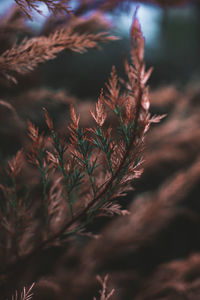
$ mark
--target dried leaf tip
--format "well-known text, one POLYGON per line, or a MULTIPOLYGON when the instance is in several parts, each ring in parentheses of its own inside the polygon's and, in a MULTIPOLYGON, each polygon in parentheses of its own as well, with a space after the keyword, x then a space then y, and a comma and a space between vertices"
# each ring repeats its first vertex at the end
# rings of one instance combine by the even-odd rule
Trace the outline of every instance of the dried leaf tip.
POLYGON ((138 62, 142 62, 144 58, 144 49, 145 39, 143 35, 140 23, 137 17, 137 12, 139 7, 137 6, 136 10, 135 11, 131 28, 130 33, 131 41, 132 55, 132 59, 135 65, 137 63, 135 59, 136 58, 140 61, 138 62))
POLYGON ((98 102, 96 104, 96 114, 95 116, 95 112, 92 111, 91 109, 90 112, 93 118, 96 122, 99 127, 102 127, 107 117, 107 112, 105 111, 104 104, 103 90, 101 90, 101 93, 98 99, 98 102))
POLYGON ((31 140, 36 143, 37 143, 39 135, 39 129, 36 127, 35 126, 30 120, 27 121, 28 127, 28 135, 31 140))
POLYGON ((76 128, 78 128, 80 117, 80 116, 79 114, 77 118, 75 111, 75 110, 72 104, 70 104, 70 116, 72 121, 76 128))
POLYGON ((53 131, 54 129, 53 122, 48 113, 46 108, 44 106, 43 109, 45 116, 45 120, 48 127, 50 131, 53 131))
POLYGON ((8 166, 7 171, 10 177, 14 177, 15 178, 20 172, 22 168, 23 164, 23 151, 21 150, 19 150, 15 156, 9 161, 8 162, 8 166))
POLYGON ((134 37, 134 39, 137 39, 135 40, 143 38, 143 36, 140 23, 137 17, 137 13, 139 8, 139 6, 137 6, 135 11, 134 13, 133 20, 131 28, 131 37, 134 37))

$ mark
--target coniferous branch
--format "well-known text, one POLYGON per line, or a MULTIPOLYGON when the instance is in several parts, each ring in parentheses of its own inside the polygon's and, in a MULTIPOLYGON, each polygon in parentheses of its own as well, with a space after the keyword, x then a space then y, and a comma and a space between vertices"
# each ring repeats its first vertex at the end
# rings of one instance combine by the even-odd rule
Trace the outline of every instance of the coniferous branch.
POLYGON ((43 36, 29 39, 30 40, 25 39, 18 45, 13 46, 13 48, 9 49, 3 53, 0 57, 0 63, 1 73, 8 79, 16 83, 17 82, 16 77, 17 74, 24 74, 28 73, 37 67, 41 63, 55 58, 59 53, 65 49, 80 53, 84 53, 89 49, 98 47, 99 43, 116 40, 116 37, 110 35, 106 32, 102 32, 95 34, 86 33, 80 34, 70 29, 60 29, 51 34, 47 37, 43 36))
MULTIPOLYGON (((138 47, 134 51, 132 48, 132 58, 135 64, 135 67, 126 65, 126 69, 129 80, 128 87, 128 92, 125 98, 124 94, 120 95, 117 86, 117 79, 114 69, 111 74, 108 98, 103 101, 120 119, 119 114, 120 106, 128 100, 133 102, 126 109, 124 119, 122 120, 125 124, 134 120, 134 127, 130 132, 129 141, 128 145, 124 140, 113 142, 109 141, 112 146, 112 151, 111 160, 114 170, 113 176, 108 170, 106 172, 105 181, 98 186, 96 188, 98 192, 96 196, 89 193, 89 197, 88 204, 63 226, 59 232, 46 241, 42 247, 50 243, 64 234, 68 228, 77 221, 82 219, 87 225, 88 220, 94 217, 100 210, 106 202, 110 202, 113 198, 118 196, 123 192, 124 193, 130 189, 130 183, 141 174, 140 160, 141 152, 143 148, 143 141, 144 135, 148 129, 151 122, 150 116, 148 112, 149 106, 148 90, 145 85, 150 73, 150 71, 145 72, 143 58, 144 41, 138 20, 135 16, 131 33, 132 34, 131 38, 134 39, 138 47)), ((81 155, 84 155, 84 141, 78 141, 79 130, 78 126, 79 120, 73 110, 71 117, 73 122, 71 127, 72 141, 77 144, 82 144, 83 148, 77 153, 74 148, 71 151, 79 161, 83 162, 81 155)), ((97 109, 97 114, 101 115, 101 111, 97 109)), ((95 133, 95 129, 93 129, 88 131, 94 133, 95 133)), ((89 135, 87 140, 91 141, 91 137, 89 135)), ((99 124, 100 120, 95 117, 99 124)))
POLYGON ((35 10, 37 12, 41 14, 42 14, 42 12, 39 8, 39 3, 42 3, 46 5, 49 11, 55 15, 56 14, 60 12, 64 12, 70 14, 72 13, 72 11, 69 5, 68 6, 69 0, 27 0, 15 0, 15 1, 25 14, 32 20, 32 17, 31 12, 35 10))
MULTIPOLYGON (((198 229, 199 223, 197 185, 200 175, 200 166, 198 153, 199 135, 198 95, 175 95, 170 103, 171 107, 169 116, 159 129, 152 130, 146 156, 148 161, 143 165, 143 152, 145 135, 151 123, 159 121, 163 116, 149 117, 149 92, 146 84, 153 69, 145 70, 144 55, 144 40, 138 20, 135 15, 131 31, 131 63, 125 60, 126 79, 119 78, 115 67, 113 67, 105 90, 101 92, 96 105, 90 112, 90 119, 86 126, 79 115, 81 108, 77 113, 71 104, 66 129, 63 125, 63 115, 56 119, 56 114, 51 121, 52 109, 47 104, 49 100, 61 101, 67 108, 70 102, 78 103, 63 93, 48 91, 34 89, 30 100, 28 91, 17 95, 2 95, 5 100, 0 100, 2 122, 0 128, 0 134, 4 133, 1 151, 6 158, 6 163, 1 157, 0 174, 0 227, 1 231, 0 248, 1 260, 0 281, 1 297, 5 300, 13 293, 12 300, 29 300, 32 296, 31 288, 27 291, 25 287, 20 295, 19 290, 29 282, 37 281, 36 296, 42 299, 47 289, 51 298, 62 299, 65 294, 71 299, 85 299, 84 294, 94 296, 95 274, 101 273, 98 279, 102 286, 99 297, 102 300, 111 299, 115 290, 107 290, 107 275, 103 278, 102 274, 112 272, 112 285, 118 292, 116 298, 152 299, 162 297, 167 298, 198 298, 200 282, 198 269, 200 260, 199 254, 192 251, 199 251, 198 229), (98 241, 87 241, 81 237, 98 216, 129 215, 108 224, 98 241), (10 154, 19 149, 18 144, 16 147, 5 145, 9 130, 18 137, 18 128, 24 129, 26 114, 29 105, 28 117, 33 121, 28 126, 30 141, 22 137, 23 150, 10 158, 10 154), (143 193, 134 199, 129 212, 122 209, 116 198, 126 195, 133 187, 134 181, 143 173, 142 166, 147 173, 141 179, 138 190, 143 193), (49 113, 44 108, 46 125, 39 119, 40 115, 31 110, 42 102, 42 106, 47 106, 49 113), (182 166, 184 160, 184 168, 166 181, 166 176, 171 176, 177 167, 182 166), (159 177, 159 182, 164 179, 164 184, 155 187, 154 177, 159 177), (177 236, 177 240, 164 250, 166 244, 177 236), (47 262, 49 266, 41 276, 40 272, 47 262), (187 243, 188 233, 194 245, 187 243), (180 254, 185 259, 178 261, 176 256, 180 254), (41 133, 39 128, 45 125, 45 131, 41 133), (49 269, 54 271, 49 276, 49 269), (75 267, 70 265, 75 261, 75 267), (124 262, 122 269, 120 263, 124 262)), ((16 18, 14 13, 14 21, 8 19, 0 25, 2 31, 9 31, 0 36, 1 42, 8 35, 8 42, 2 43, 1 52, 5 57, 0 66, 4 77, 16 82, 17 74, 25 74, 50 58, 43 58, 28 69, 28 61, 33 58, 29 53, 23 64, 19 61, 18 68, 13 63, 17 55, 4 51, 12 46, 15 33, 29 33, 22 17, 16 18)), ((92 20, 81 24, 81 18, 71 18, 67 17, 65 21, 60 17, 51 24, 44 35, 54 27, 54 30, 64 24, 66 32, 83 36, 103 30, 98 24, 96 29, 92 20)), ((80 0, 75 16, 92 8, 107 11, 132 1, 115 0, 103 1, 80 0)), ((17 0, 17 9, 28 13, 29 18, 39 2, 53 3, 52 13, 56 13, 55 5, 62 1, 50 1, 17 0)), ((165 6, 186 3, 188 0, 141 0, 165 6)), ((73 49, 65 47, 63 49, 80 52, 85 52, 84 40, 82 46, 76 44, 73 49)), ((162 99, 166 97, 159 90, 157 98, 162 99)), ((159 105, 161 112, 166 111, 163 102, 159 105)), ((25 48, 29 41, 21 41, 25 48)), ((17 52, 21 47, 13 46, 17 52)), ((52 54, 56 56, 61 50, 52 54)), ((45 294, 44 299, 49 299, 45 294)), ((59 11, 65 11, 60 7, 59 11)), ((159 111, 155 105, 155 111, 159 111)))
MULTIPOLYGON (((115 67, 113 67, 107 86, 107 93, 101 93, 97 103, 95 112, 91 111, 91 115, 95 122, 93 128, 82 128, 79 121, 81 117, 76 115, 74 108, 71 105, 70 114, 71 121, 68 126, 68 140, 60 138, 56 131, 47 111, 45 109, 45 119, 49 132, 47 137, 39 133, 39 129, 29 122, 28 126, 31 145, 28 154, 29 161, 39 169, 42 177, 43 192, 41 197, 43 202, 43 214, 47 230, 41 230, 48 233, 29 253, 23 256, 14 263, 9 264, 2 268, 2 273, 9 277, 10 273, 15 266, 28 261, 56 242, 62 243, 67 237, 84 229, 98 216, 120 214, 120 206, 113 203, 114 199, 126 194, 132 187, 132 182, 142 174, 141 161, 141 154, 143 150, 144 137, 151 123, 159 119, 150 118, 148 89, 146 83, 152 70, 145 72, 144 53, 144 40, 138 19, 134 16, 133 24, 131 30, 131 44, 132 64, 125 62, 126 81, 120 81, 116 73, 115 67), (58 206, 64 200, 69 206, 63 223, 54 230, 51 225, 52 214, 51 212, 52 198, 58 206), (48 182, 55 177, 62 186, 63 194, 48 189, 48 182), (117 126, 113 126, 108 117, 110 115, 115 115, 117 126)), ((126 213, 122 210, 121 215, 126 213)))

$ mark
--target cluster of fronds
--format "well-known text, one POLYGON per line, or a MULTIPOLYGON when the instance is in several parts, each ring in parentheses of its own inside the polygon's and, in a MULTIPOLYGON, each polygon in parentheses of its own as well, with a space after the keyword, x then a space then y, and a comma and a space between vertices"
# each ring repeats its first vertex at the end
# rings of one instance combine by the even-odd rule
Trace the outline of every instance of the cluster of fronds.
MULTIPOLYGON (((120 209, 120 205, 113 202, 117 197, 125 196, 128 191, 132 190, 132 182, 142 174, 141 165, 144 137, 151 123, 160 121, 160 117, 150 118, 149 109, 150 104, 147 83, 153 69, 145 70, 144 55, 144 40, 138 20, 135 15, 131 29, 131 64, 125 61, 126 80, 119 79, 114 66, 107 84, 107 92, 101 91, 95 109, 90 112, 93 123, 90 129, 80 126, 80 116, 76 114, 74 107, 70 104, 70 118, 65 136, 59 134, 56 130, 48 112, 44 107, 44 115, 48 129, 46 133, 42 132, 32 122, 28 120, 28 135, 30 140, 25 147, 21 150, 2 168, 1 173, 2 182, 0 186, 1 198, 0 212, 1 216, 1 244, 6 246, 6 251, 1 252, 4 263, 1 267, 1 275, 5 281, 9 282, 12 271, 42 252, 48 247, 61 243, 73 234, 77 233, 81 234, 94 219, 100 216, 124 215, 128 211, 120 209), (30 172, 32 167, 32 180, 25 176, 30 172), (112 117, 116 118, 114 124, 112 121, 112 117), (36 203, 34 198, 39 198, 36 203)), ((97 40, 102 42, 115 39, 102 33, 92 34, 72 33, 71 29, 62 29, 47 37, 39 37, 30 39, 8 50, 1 55, 1 72, 9 79, 16 81, 12 74, 19 73, 24 74, 32 70, 39 63, 52 58, 59 52, 66 48, 83 53, 86 48, 92 48, 97 46, 97 40)), ((1 105, 10 111, 14 115, 16 111, 3 100, 1 105)), ((103 290, 101 299, 109 299, 112 293, 106 296, 103 290)))
MULTIPOLYGON (((1 146, 0 183, 0 294, 2 299, 76 299, 156 299, 197 299, 200 289, 200 278, 198 269, 200 265, 199 215, 200 211, 197 194, 200 175, 199 144, 199 91, 190 94, 191 88, 181 94, 173 88, 163 88, 150 94, 146 84, 153 69, 145 70, 144 55, 144 40, 138 19, 134 16, 131 32, 131 63, 125 60, 125 79, 120 78, 113 66, 105 91, 101 91, 96 105, 81 103, 65 92, 33 87, 15 95, 12 93, 0 101, 0 137, 3 142, 1 146), (168 116, 160 126, 154 128, 147 139, 147 147, 144 163, 143 158, 144 138, 152 122, 159 122, 162 117, 150 117, 149 111, 150 99, 154 110, 162 114, 168 112, 168 116), (105 217, 115 215, 124 216, 109 223, 101 233, 101 239, 92 228, 105 217), (115 201, 133 190, 133 184, 137 185, 137 191, 127 211, 121 201, 115 201), (53 112, 58 104, 67 114, 53 112), (97 276, 98 280, 102 287, 98 294, 97 276), (23 286, 31 286, 27 291, 23 286), (139 182, 134 180, 140 176, 139 182)), ((73 12, 70 8, 70 1, 42 1, 15 1, 19 6, 0 19, 0 71, 3 84, 8 81, 16 83, 21 80, 20 75, 31 73, 38 65, 56 57, 63 49, 83 53, 91 48, 98 48, 99 43, 117 39, 108 33, 109 24, 104 18, 103 12, 112 10, 131 1, 116 0, 104 1, 77 1, 77 5, 73 12), (38 36, 25 24, 25 16, 31 18, 34 10, 40 12, 37 5, 43 2, 54 15, 58 12, 67 13, 57 18, 50 16, 38 36), (81 15, 97 8, 100 12, 83 19, 81 15), (16 43, 16 36, 22 33, 22 41, 16 43)), ((183 4, 189 1, 152 1, 140 2, 151 2, 163 6, 183 4)))
POLYGON ((44 108, 46 122, 50 133, 45 135, 29 121, 28 126, 28 134, 31 140, 30 150, 18 151, 16 156, 8 162, 6 171, 9 181, 8 185, 2 184, 1 187, 3 199, 1 211, 2 217, 2 225, 11 235, 16 248, 18 248, 19 229, 21 222, 25 222, 25 217, 30 209, 31 204, 27 199, 27 193, 24 194, 23 189, 17 182, 21 172, 23 172, 27 157, 29 162, 41 172, 43 201, 42 208, 43 221, 46 226, 44 231, 46 236, 44 244, 55 239, 84 228, 95 217, 100 214, 106 214, 121 213, 117 206, 112 204, 112 200, 125 194, 130 190, 133 180, 141 175, 141 152, 143 148, 143 138, 151 122, 158 120, 150 119, 148 90, 145 86, 152 70, 146 72, 143 57, 144 41, 137 18, 135 17, 132 28, 131 37, 135 44, 135 48, 132 48, 132 60, 135 65, 130 65, 126 62, 126 70, 128 81, 122 92, 120 88, 120 84, 114 66, 107 87, 107 95, 100 94, 96 107, 96 112, 90 111, 95 123, 92 128, 81 128, 79 124, 80 117, 76 115, 74 108, 71 105, 70 112, 71 121, 68 126, 70 143, 68 143, 55 132, 53 123, 48 113, 44 108), (68 210, 64 224, 58 229, 53 229, 51 220, 56 218, 57 211, 61 211, 64 201, 68 204, 68 210), (115 114, 118 124, 117 131, 112 128, 112 124, 105 124, 109 113, 115 114), (53 180, 55 181, 54 185, 49 184, 53 180))
POLYGON ((63 298, 57 291, 62 290, 63 295, 67 293, 72 299, 91 299, 97 289, 95 274, 110 274, 109 285, 116 290, 111 299, 186 299, 198 299, 200 287, 200 275, 199 271, 200 261, 199 215, 200 211, 199 197, 200 164, 199 155, 200 141, 199 118, 199 101, 200 97, 199 88, 190 87, 181 93, 172 87, 166 87, 151 93, 153 109, 162 113, 163 109, 168 112, 168 117, 159 125, 152 129, 147 139, 147 149, 145 157, 144 172, 137 184, 136 194, 129 206, 129 214, 121 218, 115 219, 104 228, 100 238, 91 240, 79 248, 73 245, 63 254, 55 267, 52 275, 46 277, 46 283, 42 277, 39 282, 44 300, 48 298, 47 293, 42 286, 48 283, 48 289, 55 292, 55 299, 63 298), (75 262, 75 267, 70 266, 70 261, 75 262), (162 106, 159 98, 163 99, 162 106))

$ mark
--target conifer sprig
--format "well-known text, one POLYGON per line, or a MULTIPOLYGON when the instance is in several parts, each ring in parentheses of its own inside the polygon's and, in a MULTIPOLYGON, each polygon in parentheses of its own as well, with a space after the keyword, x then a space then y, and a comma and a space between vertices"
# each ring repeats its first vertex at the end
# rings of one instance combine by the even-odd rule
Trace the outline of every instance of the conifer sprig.
POLYGON ((64 50, 68 50, 79 53, 85 53, 88 49, 97 48, 100 43, 116 40, 116 37, 108 34, 108 32, 90 33, 84 33, 80 34, 73 30, 73 28, 63 28, 57 30, 51 34, 47 37, 45 36, 35 37, 27 40, 26 37, 19 45, 15 45, 10 49, 6 50, 0 57, 0 64, 1 74, 9 80, 14 81, 12 82, 17 83, 16 75, 19 74, 23 75, 28 73, 35 69, 38 65, 47 61, 55 58, 60 52, 64 50))
MULTIPOLYGON (((74 212, 74 217, 65 224, 61 231, 56 234, 56 238, 65 233, 72 224, 79 220, 88 223, 88 218, 92 219, 97 215, 101 213, 101 209, 107 203, 111 203, 114 198, 124 194, 132 188, 131 185, 134 179, 139 177, 142 171, 141 166, 141 153, 143 149, 144 136, 151 122, 150 115, 148 111, 149 105, 148 89, 145 85, 148 78, 152 70, 146 72, 144 61, 144 40, 138 20, 135 15, 131 31, 132 61, 134 64, 130 65, 126 62, 125 69, 127 74, 128 80, 126 84, 126 92, 122 93, 114 66, 107 86, 109 92, 104 96, 102 91, 96 106, 96 112, 91 111, 91 114, 96 123, 96 127, 84 129, 79 127, 80 116, 77 117, 74 108, 71 107, 71 122, 69 126, 71 144, 70 151, 73 157, 75 157, 77 165, 88 175, 91 189, 88 186, 87 201, 87 205, 81 210, 74 212), (108 132, 106 135, 106 126, 104 129, 104 124, 107 118, 109 111, 117 116, 118 124, 123 134, 118 137, 118 133, 113 129, 111 124, 107 127, 108 132), (106 156, 107 162, 107 166, 101 167, 106 156), (111 129, 114 133, 111 140, 111 129)), ((86 198, 83 196, 83 203, 86 198)))
MULTIPOLYGON (((84 229, 98 216, 118 214, 124 215, 124 211, 120 210, 120 206, 114 203, 115 199, 124 195, 133 188, 134 180, 140 176, 142 172, 141 162, 145 135, 151 123, 158 120, 158 118, 150 118, 149 109, 150 105, 148 91, 146 84, 152 70, 145 71, 144 54, 144 40, 138 19, 135 15, 131 31, 131 53, 132 63, 125 62, 125 69, 127 80, 122 80, 118 78, 115 67, 113 67, 107 86, 107 93, 101 92, 95 110, 90 112, 95 124, 90 128, 82 128, 80 121, 80 116, 76 114, 74 107, 70 105, 70 121, 68 125, 68 135, 64 138, 59 136, 46 109, 44 109, 46 123, 48 128, 47 136, 40 134, 38 129, 30 121, 28 124, 29 136, 31 140, 31 148, 28 154, 28 160, 40 170, 43 188, 43 213, 48 234, 29 254, 22 259, 27 260, 35 254, 39 253, 56 241, 61 243, 67 237, 84 229), (51 205, 57 206, 56 211, 62 210, 67 204, 68 208, 60 225, 53 229, 51 224, 52 214, 51 205), (56 180, 55 186, 51 188, 51 180, 56 180), (113 115, 116 119, 113 124, 113 115)), ((56 212, 52 213, 56 216, 56 212)))

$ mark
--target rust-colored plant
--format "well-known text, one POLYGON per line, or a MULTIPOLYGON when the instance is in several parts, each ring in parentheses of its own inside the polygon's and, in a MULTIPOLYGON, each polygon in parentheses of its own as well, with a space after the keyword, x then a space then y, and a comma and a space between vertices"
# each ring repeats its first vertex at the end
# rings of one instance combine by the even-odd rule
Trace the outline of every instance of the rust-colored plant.
MULTIPOLYGON (((149 110, 150 103, 147 82, 153 69, 145 70, 144 53, 144 40, 138 19, 135 14, 130 34, 131 44, 131 63, 125 61, 126 79, 118 78, 114 65, 104 92, 102 89, 94 110, 90 110, 92 126, 88 128, 80 125, 80 116, 75 111, 73 104, 70 104, 70 120, 66 128, 66 135, 60 135, 56 130, 53 122, 46 108, 43 108, 44 116, 48 130, 44 133, 30 121, 28 121, 28 132, 29 142, 10 159, 2 170, 2 182, 0 186, 1 198, 1 244, 6 246, 6 251, 2 253, 1 277, 3 278, 1 285, 2 290, 6 287, 4 293, 7 293, 7 286, 12 280, 13 272, 17 273, 18 268, 44 253, 47 248, 66 243, 71 236, 87 231, 87 226, 100 216, 107 216, 115 214, 124 215, 128 212, 121 209, 120 205, 115 203, 117 198, 123 196, 132 189, 132 183, 142 174, 142 156, 145 135, 151 123, 160 121, 160 117, 150 117, 149 110), (26 173, 32 171, 32 179, 26 179, 26 173), (115 118, 114 124, 111 115, 115 118)), ((31 71, 40 63, 53 58, 58 53, 64 49, 68 49, 82 53, 88 48, 96 47, 97 43, 115 39, 106 33, 78 33, 74 30, 77 26, 73 25, 66 29, 59 29, 48 37, 36 37, 23 41, 2 53, 0 57, 1 73, 9 80, 16 82, 16 74, 25 74, 31 71)), ((53 10, 59 7, 63 9, 61 2, 45 1, 48 7, 53 10)), ((34 3, 27 1, 26 4, 29 8, 38 9, 34 3)), ((104 286, 101 298, 110 299, 112 292, 105 297, 104 286)), ((25 2, 16 1, 25 12, 25 2)))
MULTIPOLYGON (((197 193, 200 176, 199 143, 199 105, 195 99, 199 99, 199 90, 192 87, 186 88, 182 93, 174 87, 164 87, 149 93, 148 81, 153 68, 146 69, 144 57, 145 41, 136 11, 130 29, 130 59, 124 59, 124 76, 118 75, 117 67, 113 66, 105 87, 101 89, 95 105, 90 99, 82 103, 68 92, 37 85, 42 76, 40 71, 47 61, 54 59, 64 51, 75 56, 101 47, 103 43, 120 39, 110 32, 111 24, 105 19, 105 13, 120 7, 127 9, 132 1, 117 0, 101 1, 81 0, 76 2, 75 8, 71 10, 71 0, 15 0, 16 5, 0 19, 0 84, 2 88, 2 96, 0 100, 0 138, 2 142, 0 155, 0 299, 54 300, 59 299, 116 299, 197 299, 200 288, 198 236, 199 228, 197 193), (41 13, 39 5, 46 4, 50 14, 45 23, 37 33, 26 23, 26 19, 33 19, 33 11, 41 13), (182 237, 186 232, 195 246, 190 248, 182 237), (151 124, 160 122, 168 112, 167 117, 146 136, 151 124), (150 114, 150 101, 152 109, 160 116, 150 114), (108 217, 119 216, 111 221, 108 217)), ((189 2, 184 0, 176 1, 144 0, 140 2, 157 4, 164 8, 189 2)))

